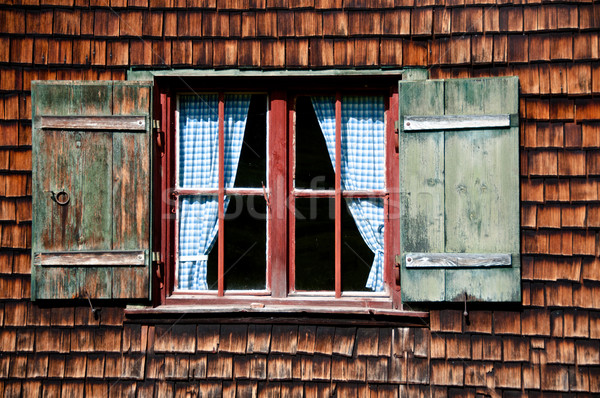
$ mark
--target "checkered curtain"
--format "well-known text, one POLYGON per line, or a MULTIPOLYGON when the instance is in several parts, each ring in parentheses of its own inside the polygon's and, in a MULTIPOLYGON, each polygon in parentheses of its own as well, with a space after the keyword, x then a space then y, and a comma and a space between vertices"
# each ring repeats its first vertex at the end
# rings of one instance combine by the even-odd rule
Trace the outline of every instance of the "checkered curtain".
MULTIPOLYGON (((341 140, 342 157, 341 161, 342 171, 342 190, 379 190, 385 188, 384 139, 384 104, 383 97, 369 96, 344 96, 342 101, 341 140)), ((375 255, 366 286, 374 291, 383 291, 383 276, 384 222, 383 198, 353 198, 346 201, 360 233, 365 242, 375 255)), ((311 97, 312 103, 325 138, 329 155, 335 170, 335 97, 311 97)))
MULTIPOLYGON (((186 95, 179 98, 179 187, 184 188, 217 188, 219 171, 218 158, 218 95, 186 95)), ((208 256, 214 244, 218 229, 218 196, 202 195, 204 196, 182 196, 180 203, 178 289, 208 290, 206 281, 208 256)), ((224 126, 225 134, 225 188, 231 188, 234 183, 239 160, 251 95, 225 95, 225 104, 224 126)), ((228 204, 228 198, 225 198, 225 212, 228 204)))

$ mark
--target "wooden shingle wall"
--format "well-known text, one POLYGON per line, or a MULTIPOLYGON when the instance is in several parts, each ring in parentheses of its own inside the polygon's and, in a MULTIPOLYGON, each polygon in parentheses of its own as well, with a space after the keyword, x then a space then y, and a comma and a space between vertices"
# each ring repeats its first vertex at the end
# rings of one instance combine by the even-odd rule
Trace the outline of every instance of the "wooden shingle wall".
POLYGON ((336 393, 342 396, 532 396, 568 393, 587 397, 600 392, 600 5, 593 2, 481 0, 110 0, 0 0, 0 395, 103 395, 178 396, 191 392, 246 396, 257 395, 325 396, 336 393), (520 76, 521 158, 522 309, 471 309, 468 325, 459 310, 431 310, 430 328, 327 327, 308 324, 296 325, 158 324, 147 322, 124 323, 122 308, 102 308, 100 319, 95 321, 87 307, 40 308, 30 302, 31 190, 31 79, 125 79, 129 66, 267 69, 428 67, 433 78, 516 75, 520 76))

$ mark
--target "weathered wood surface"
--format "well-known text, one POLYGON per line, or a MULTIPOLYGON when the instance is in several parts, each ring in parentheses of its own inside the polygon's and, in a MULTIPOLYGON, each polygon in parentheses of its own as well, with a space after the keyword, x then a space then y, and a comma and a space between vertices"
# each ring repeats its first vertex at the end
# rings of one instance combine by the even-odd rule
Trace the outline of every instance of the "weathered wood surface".
MULTIPOLYGON (((428 132, 419 134, 400 134, 399 141, 401 232, 401 252, 415 251, 430 252, 445 252, 444 241, 445 237, 444 216, 444 144, 443 135, 438 132, 428 132)), ((422 81, 416 86, 402 81, 399 87, 399 118, 406 114, 430 116, 444 114, 443 81, 422 81)), ((409 274, 404 266, 401 271, 402 300, 407 301, 441 301, 444 297, 445 274, 443 270, 436 269, 424 270, 418 275, 409 274)))
POLYGON ((44 266, 144 266, 146 262, 146 255, 143 251, 121 252, 113 251, 101 252, 68 252, 40 253, 36 253, 34 257, 34 264, 44 266))
POLYGON ((499 128, 510 127, 510 115, 506 114, 502 115, 454 115, 432 116, 416 116, 408 115, 403 118, 404 131, 440 130, 465 129, 491 128, 495 127, 499 128))
POLYGON ((493 301, 520 301, 519 276, 520 261, 519 220, 519 183, 518 132, 513 115, 518 114, 518 78, 492 78, 488 79, 459 79, 440 81, 400 82, 400 118, 405 121, 400 127, 400 183, 402 199, 401 253, 505 253, 511 256, 511 266, 478 268, 473 263, 470 268, 461 269, 450 262, 442 268, 429 262, 422 266, 409 265, 403 255, 401 269, 402 299, 406 301, 444 301, 462 300, 466 292, 470 300, 493 301), (433 129, 415 134, 406 128, 406 115, 438 123, 439 130, 434 130, 432 123, 425 126, 433 129), (482 117, 494 120, 499 114, 503 125, 483 128, 479 126, 469 127, 467 121, 482 117), (435 146, 430 145, 427 152, 421 152, 425 140, 439 140, 435 146), (434 112, 430 104, 437 102, 444 104, 434 112), (433 93, 428 87, 437 83, 441 88, 433 93), (429 204, 436 203, 442 209, 434 210, 429 204), (460 115, 467 115, 463 120, 455 118, 460 115), (463 124, 459 130, 449 128, 463 124), (444 123, 453 120, 459 124, 444 123))
POLYGON ((511 266, 511 254, 486 254, 464 253, 405 253, 406 268, 425 268, 429 267, 442 268, 448 267, 452 268, 469 267, 486 267, 511 266))
POLYGON ((151 86, 147 83, 115 82, 32 82, 33 156, 33 182, 32 297, 36 299, 81 297, 84 291, 93 298, 149 298, 149 255, 142 262, 136 258, 116 260, 123 251, 150 252, 150 218, 151 210, 150 189, 151 138, 149 125, 151 98, 151 86), (71 198, 66 205, 59 205, 52 198, 52 192, 66 191, 71 198), (115 257, 109 260, 108 256, 94 260, 84 254, 91 251, 114 252, 115 257), (42 257, 57 254, 45 265, 42 257), (130 262, 133 267, 121 266, 120 262, 130 262), (56 252, 69 252, 74 253, 62 256, 56 252))
POLYGON ((70 130, 103 130, 126 131, 140 131, 142 132, 146 130, 146 120, 144 116, 55 116, 40 116, 40 128, 45 129, 70 130))

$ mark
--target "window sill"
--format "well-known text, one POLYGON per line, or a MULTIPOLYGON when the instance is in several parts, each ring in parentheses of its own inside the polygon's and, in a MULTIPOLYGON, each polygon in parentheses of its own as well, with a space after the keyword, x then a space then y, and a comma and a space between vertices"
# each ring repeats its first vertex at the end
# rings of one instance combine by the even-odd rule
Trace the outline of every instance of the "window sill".
POLYGON ((308 317, 320 323, 343 324, 347 323, 358 324, 378 324, 409 325, 420 327, 428 326, 429 320, 429 313, 425 311, 409 311, 392 308, 390 300, 382 300, 375 306, 364 305, 364 301, 340 300, 303 299, 288 298, 281 300, 271 299, 258 301, 233 299, 227 300, 222 298, 209 300, 197 299, 169 298, 166 304, 155 307, 147 306, 128 306, 125 310, 126 317, 130 319, 170 319, 174 318, 199 319, 206 321, 214 320, 244 323, 262 322, 285 323, 303 323, 308 317))

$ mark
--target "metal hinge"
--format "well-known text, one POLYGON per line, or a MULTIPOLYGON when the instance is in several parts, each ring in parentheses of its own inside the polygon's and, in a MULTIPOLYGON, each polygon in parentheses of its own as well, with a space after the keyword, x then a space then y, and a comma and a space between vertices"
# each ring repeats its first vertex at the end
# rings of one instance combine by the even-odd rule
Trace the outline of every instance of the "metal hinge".
POLYGON ((398 120, 396 121, 395 121, 394 125, 395 131, 399 131, 400 123, 398 120))
POLYGON ((152 122, 152 128, 156 130, 159 130, 161 126, 160 125, 160 120, 153 119, 152 122))
POLYGON ((159 263, 161 262, 161 253, 159 252, 152 252, 152 262, 159 263))

